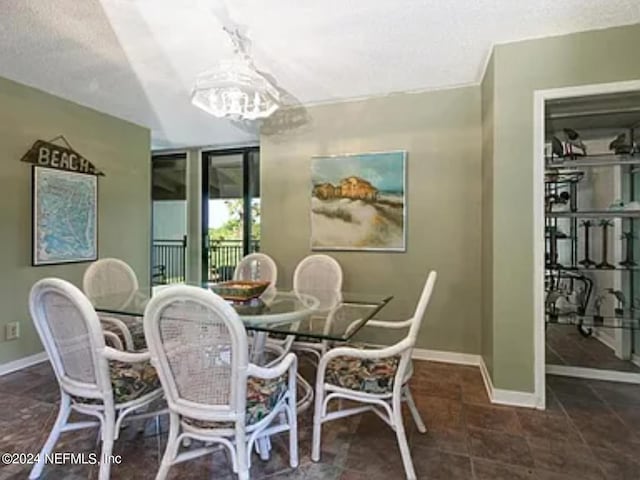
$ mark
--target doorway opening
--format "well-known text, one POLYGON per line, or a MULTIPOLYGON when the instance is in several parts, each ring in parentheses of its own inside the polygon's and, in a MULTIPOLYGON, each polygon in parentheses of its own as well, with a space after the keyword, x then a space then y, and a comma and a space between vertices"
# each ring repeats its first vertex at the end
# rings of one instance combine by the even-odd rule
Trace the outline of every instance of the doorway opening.
POLYGON ((536 390, 539 395, 545 391, 545 374, 634 383, 640 383, 640 196, 640 81, 538 91, 535 96, 534 215, 536 335, 536 390))

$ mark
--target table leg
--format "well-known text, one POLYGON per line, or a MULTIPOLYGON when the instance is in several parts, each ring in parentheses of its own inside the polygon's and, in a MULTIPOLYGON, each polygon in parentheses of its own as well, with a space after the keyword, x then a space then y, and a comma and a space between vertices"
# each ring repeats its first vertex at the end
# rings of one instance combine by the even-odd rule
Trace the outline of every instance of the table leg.
POLYGON ((297 376, 297 383, 303 392, 302 397, 298 399, 297 406, 297 412, 299 413, 304 411, 309 408, 313 402, 314 396, 314 391, 312 386, 298 373, 297 376))
POLYGON ((264 365, 264 355, 267 337, 267 332, 254 331, 253 347, 250 361, 257 365, 264 365))

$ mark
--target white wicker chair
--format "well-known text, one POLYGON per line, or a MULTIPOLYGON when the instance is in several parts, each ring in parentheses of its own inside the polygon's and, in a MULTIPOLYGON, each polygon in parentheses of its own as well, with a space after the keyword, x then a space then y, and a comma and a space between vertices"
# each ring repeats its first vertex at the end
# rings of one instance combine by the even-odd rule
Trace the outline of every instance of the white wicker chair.
POLYGON ((379 349, 359 349, 347 347, 340 347, 332 349, 323 355, 319 363, 316 380, 314 422, 312 448, 312 461, 319 461, 320 457, 321 431, 322 423, 367 411, 373 411, 395 431, 401 453, 407 479, 413 480, 417 478, 414 469, 402 420, 401 401, 406 401, 418 429, 422 434, 427 431, 414 402, 408 384, 412 373, 411 356, 424 315, 432 293, 437 275, 433 270, 428 276, 414 315, 408 320, 399 322, 369 321, 366 326, 392 329, 409 328, 407 336, 395 345, 379 349), (334 399, 347 399, 366 404, 362 406, 327 412, 328 403, 334 399))
MULTIPOLYGON (((114 442, 118 438, 121 425, 126 416, 130 419, 156 416, 164 412, 153 412, 140 415, 129 415, 138 410, 146 410, 154 400, 161 398, 162 392, 158 378, 150 363, 148 354, 123 352, 106 346, 99 319, 90 302, 77 287, 61 279, 49 278, 38 281, 31 289, 29 300, 29 309, 37 331, 44 346, 60 386, 61 402, 57 419, 40 453, 39 462, 32 468, 29 479, 39 478, 45 464, 45 457, 52 452, 54 446, 62 432, 98 426, 101 430, 102 458, 110 458, 114 442), (72 410, 98 418, 99 422, 86 421, 69 423, 69 416, 72 410)), ((110 463, 105 460, 100 466, 99 479, 104 480, 109 479, 110 463)))
MULTIPOLYGON (((237 266, 234 272, 233 279, 236 280, 269 281, 270 285, 259 298, 267 305, 273 301, 277 292, 276 284, 278 271, 275 261, 270 257, 263 253, 253 253, 244 257, 237 266)), ((289 335, 283 338, 270 338, 266 339, 266 349, 277 354, 276 360, 278 360, 290 351, 292 343, 295 339, 295 335, 289 335)), ((255 343, 254 347, 261 350, 261 346, 255 343)), ((294 330, 298 325, 291 325, 291 329, 294 330)), ((254 335, 249 335, 255 337, 254 340, 259 338, 254 335)))
MULTIPOLYGON (((83 277, 83 289, 87 297, 91 300, 108 295, 113 302, 113 308, 123 308, 135 298, 139 288, 137 277, 133 269, 125 262, 116 258, 104 258, 93 262, 86 270, 83 277)), ((135 318, 128 319, 114 315, 101 313, 99 317, 103 326, 105 337, 115 348, 133 351, 146 348, 143 343, 144 335, 140 320, 135 318)))
POLYGON ((233 279, 238 280, 269 281, 270 285, 260 297, 265 303, 269 303, 275 296, 278 271, 274 259, 263 253, 253 253, 243 257, 235 269, 233 279))
MULTIPOLYGON (((333 258, 327 255, 315 254, 306 257, 297 264, 293 277, 293 288, 296 293, 308 294, 318 299, 320 304, 317 310, 321 314, 319 318, 311 318, 310 321, 323 321, 325 334, 330 331, 333 318, 340 308, 342 293, 343 273, 340 264, 333 258)), ((327 342, 298 341, 293 343, 293 350, 311 352, 319 359, 327 349, 327 342)))
POLYGON ((249 363, 246 331, 236 312, 221 298, 210 291, 191 286, 174 286, 163 290, 149 302, 145 311, 144 328, 152 362, 156 368, 164 389, 170 413, 170 428, 167 446, 156 479, 164 479, 171 465, 195 458, 213 451, 213 447, 208 446, 179 453, 179 448, 183 441, 198 440, 206 444, 217 443, 227 447, 231 454, 233 470, 244 480, 249 479, 250 453, 256 441, 278 432, 289 431, 290 464, 294 468, 298 462, 296 403, 296 376, 297 360, 295 354, 289 354, 277 365, 267 368, 249 363))

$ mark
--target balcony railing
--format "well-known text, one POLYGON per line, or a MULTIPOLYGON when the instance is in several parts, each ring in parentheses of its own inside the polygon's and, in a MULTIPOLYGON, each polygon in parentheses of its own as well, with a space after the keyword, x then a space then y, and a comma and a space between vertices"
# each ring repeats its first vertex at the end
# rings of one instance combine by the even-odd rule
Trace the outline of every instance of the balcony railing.
MULTIPOLYGON (((218 282, 231 280, 235 269, 238 264, 243 257, 243 246, 241 240, 217 240, 209 239, 209 282, 218 282)), ((259 239, 252 239, 250 245, 249 252, 251 253, 259 251, 259 239)))
POLYGON ((185 282, 186 276, 186 236, 179 240, 153 239, 152 258, 152 281, 153 285, 185 282))
MULTIPOLYGON (((154 285, 180 283, 186 281, 186 247, 187 241, 186 236, 180 240, 171 240, 157 239, 153 240, 152 267, 152 280, 154 285)), ((208 260, 208 281, 213 282, 227 281, 232 279, 235 268, 243 257, 243 246, 241 240, 217 240, 209 239, 208 260)), ((249 252, 259 252, 259 239, 253 239, 250 244, 249 252)))

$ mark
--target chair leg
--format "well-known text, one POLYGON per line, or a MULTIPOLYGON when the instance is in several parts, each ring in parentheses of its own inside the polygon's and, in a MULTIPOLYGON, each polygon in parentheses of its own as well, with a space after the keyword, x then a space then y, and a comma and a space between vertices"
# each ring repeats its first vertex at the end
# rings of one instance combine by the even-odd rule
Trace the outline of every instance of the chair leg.
POLYGON ((249 480, 248 456, 252 452, 248 452, 247 444, 244 431, 240 431, 236 426, 236 451, 238 466, 238 480, 249 480))
POLYGON ((424 434, 427 430, 425 425, 417 408, 414 400, 412 394, 408 385, 404 386, 404 391, 407 404, 413 419, 417 428, 419 432, 424 434))
POLYGON ((270 454, 272 447, 271 441, 269 436, 265 436, 257 439, 256 442, 256 449, 262 461, 268 461, 270 458, 270 454))
POLYGON ((158 471, 156 475, 156 480, 164 480, 166 477, 171 466, 177 455, 179 447, 178 439, 180 428, 179 418, 177 414, 173 413, 170 413, 170 425, 167 443, 163 457, 158 471))
POLYGON ((393 422, 405 471, 407 480, 417 480, 417 479, 413 465, 404 427, 403 423, 402 414, 399 400, 396 406, 394 401, 393 418, 393 422))
POLYGON ((31 470, 29 477, 30 480, 37 479, 40 475, 45 465, 45 457, 50 454, 60 436, 62 428, 67 422, 70 411, 70 398, 67 394, 63 393, 62 394, 61 402, 57 418, 45 443, 40 452, 39 461, 35 464, 31 470))
POLYGON ((298 465, 298 445, 297 422, 297 413, 296 402, 289 398, 286 410, 288 418, 289 430, 289 442, 290 464, 291 468, 296 468, 298 465))
POLYGON ((312 452, 311 457, 312 461, 317 462, 320 460, 321 444, 322 413, 322 409, 324 393, 321 386, 316 389, 315 396, 314 419, 313 423, 312 446, 312 452))
POLYGON ((99 480, 109 480, 111 464, 110 459, 112 454, 115 436, 115 411, 111 410, 106 410, 104 419, 102 423, 102 446, 100 462, 99 480))

